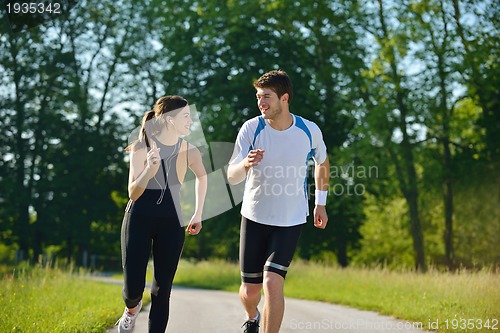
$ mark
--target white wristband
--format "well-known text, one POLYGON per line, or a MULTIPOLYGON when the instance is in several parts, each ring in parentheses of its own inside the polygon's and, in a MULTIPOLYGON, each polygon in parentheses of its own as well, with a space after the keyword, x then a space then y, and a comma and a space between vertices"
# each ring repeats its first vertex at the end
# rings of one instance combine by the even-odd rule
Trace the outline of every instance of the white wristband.
POLYGON ((326 204, 326 202, 328 191, 316 190, 315 191, 315 205, 320 205, 325 206, 326 204))

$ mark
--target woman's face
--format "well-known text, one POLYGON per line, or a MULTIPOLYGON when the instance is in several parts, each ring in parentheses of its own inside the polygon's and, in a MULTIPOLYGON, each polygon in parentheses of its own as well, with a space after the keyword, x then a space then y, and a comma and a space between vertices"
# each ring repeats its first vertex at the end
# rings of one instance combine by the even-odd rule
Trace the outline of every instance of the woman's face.
POLYGON ((190 110, 189 105, 186 105, 185 107, 181 109, 181 111, 174 116, 169 117, 170 121, 169 120, 170 125, 173 129, 177 131, 180 136, 189 135, 190 133, 190 127, 193 123, 191 118, 190 115, 190 110))

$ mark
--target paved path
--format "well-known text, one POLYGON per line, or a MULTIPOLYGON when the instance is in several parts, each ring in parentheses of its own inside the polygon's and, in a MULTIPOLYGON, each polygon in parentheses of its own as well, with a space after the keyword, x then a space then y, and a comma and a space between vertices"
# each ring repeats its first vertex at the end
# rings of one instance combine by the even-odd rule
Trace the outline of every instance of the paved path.
MULTIPOLYGON (((401 321, 369 311, 363 311, 333 304, 293 299, 286 299, 286 310, 280 333, 336 332, 353 333, 421 333, 425 331, 420 327, 426 328, 427 323, 420 324, 401 321)), ((171 310, 170 319, 167 329, 168 333, 232 333, 243 332, 240 328, 244 321, 242 310, 237 293, 195 289, 178 287, 174 287, 171 297, 171 310)), ((147 333, 147 325, 149 309, 149 304, 142 309, 137 320, 135 333, 147 333)), ((114 327, 107 332, 116 333, 118 328, 114 327)))

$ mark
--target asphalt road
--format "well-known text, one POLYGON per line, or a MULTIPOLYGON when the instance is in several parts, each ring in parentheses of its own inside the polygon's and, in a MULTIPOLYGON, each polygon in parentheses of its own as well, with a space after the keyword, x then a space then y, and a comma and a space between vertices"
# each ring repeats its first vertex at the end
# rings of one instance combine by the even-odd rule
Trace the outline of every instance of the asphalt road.
MULTIPOLYGON (((339 305, 310 301, 291 299, 286 298, 285 315, 280 332, 285 333, 322 332, 379 333, 383 332, 390 333, 422 333, 429 323, 413 323, 399 320, 368 311, 363 311, 339 305)), ((231 333, 244 332, 241 328, 244 321, 243 311, 236 293, 195 289, 178 287, 174 287, 171 297, 171 307, 170 320, 166 332, 177 333, 231 333)), ((135 333, 147 333, 147 326, 149 306, 144 306, 137 320, 135 333)), ((117 327, 113 327, 108 332, 117 333, 117 327)))

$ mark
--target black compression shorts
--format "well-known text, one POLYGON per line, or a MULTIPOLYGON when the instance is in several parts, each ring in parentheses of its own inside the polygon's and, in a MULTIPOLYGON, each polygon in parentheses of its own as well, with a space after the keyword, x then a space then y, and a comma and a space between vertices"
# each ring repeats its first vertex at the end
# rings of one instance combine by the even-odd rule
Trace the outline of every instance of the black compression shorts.
POLYGON ((268 271, 276 273, 285 278, 287 271, 295 252, 302 228, 302 224, 288 227, 273 226, 257 223, 242 216, 240 236, 240 266, 242 281, 248 283, 254 283, 258 284, 263 282, 263 271, 268 271))

